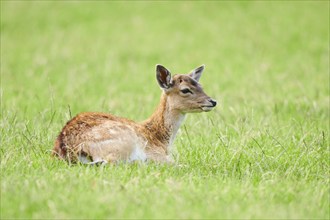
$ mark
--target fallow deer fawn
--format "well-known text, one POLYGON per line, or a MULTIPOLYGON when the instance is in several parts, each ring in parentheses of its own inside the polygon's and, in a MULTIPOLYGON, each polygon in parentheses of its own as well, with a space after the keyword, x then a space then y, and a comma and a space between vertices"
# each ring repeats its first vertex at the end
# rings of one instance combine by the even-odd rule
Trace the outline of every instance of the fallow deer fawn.
POLYGON ((170 147, 182 122, 185 117, 186 113, 199 112, 206 112, 212 110, 216 105, 216 101, 205 94, 201 86, 198 82, 204 69, 204 65, 195 69, 188 74, 178 74, 171 77, 170 71, 161 65, 156 65, 156 78, 160 87, 163 91, 159 105, 151 117, 144 121, 139 123, 109 114, 101 113, 83 113, 79 114, 68 122, 61 131, 55 142, 53 154, 70 162, 79 162, 92 164, 97 163, 114 163, 122 161, 134 161, 138 160, 143 161, 150 160, 160 162, 171 162, 170 151, 170 147))

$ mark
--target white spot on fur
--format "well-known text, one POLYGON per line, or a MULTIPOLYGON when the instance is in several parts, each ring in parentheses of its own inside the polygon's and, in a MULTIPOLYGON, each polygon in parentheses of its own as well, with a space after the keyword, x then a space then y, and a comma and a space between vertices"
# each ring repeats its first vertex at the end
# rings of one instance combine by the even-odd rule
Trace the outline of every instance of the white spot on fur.
POLYGON ((138 146, 136 146, 132 152, 130 156, 128 161, 130 162, 137 161, 144 161, 148 158, 147 157, 144 151, 138 146))

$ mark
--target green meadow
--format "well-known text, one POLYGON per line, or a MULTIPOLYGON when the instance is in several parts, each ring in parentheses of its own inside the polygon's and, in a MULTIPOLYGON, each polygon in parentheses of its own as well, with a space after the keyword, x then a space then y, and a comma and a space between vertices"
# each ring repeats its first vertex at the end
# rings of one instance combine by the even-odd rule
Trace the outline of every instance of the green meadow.
POLYGON ((1 200, 0 219, 9 219, 196 219, 329 219, 330 209, 329 71, 329 1, 323 1, 196 1, 169 2, 165 1, 1 1, 1 107, 0 138, 1 200), (212 112, 188 115, 176 138, 172 154, 176 161, 174 165, 144 164, 123 164, 103 166, 71 165, 50 156, 56 137, 66 122, 77 113, 86 111, 105 112, 141 121, 150 116, 158 103, 161 92, 155 77, 155 65, 161 63, 173 73, 186 73, 204 63, 206 68, 200 81, 206 93, 218 101, 218 106, 212 112))

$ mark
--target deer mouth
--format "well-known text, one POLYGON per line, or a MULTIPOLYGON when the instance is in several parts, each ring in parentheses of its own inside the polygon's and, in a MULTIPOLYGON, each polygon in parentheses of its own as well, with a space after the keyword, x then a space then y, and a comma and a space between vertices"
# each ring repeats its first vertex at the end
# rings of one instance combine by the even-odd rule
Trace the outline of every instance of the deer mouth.
POLYGON ((212 110, 215 106, 202 106, 201 108, 204 112, 208 112, 212 110))
POLYGON ((207 100, 209 102, 205 105, 202 105, 201 107, 202 111, 207 112, 212 110, 217 104, 218 103, 214 100, 210 98, 207 100))

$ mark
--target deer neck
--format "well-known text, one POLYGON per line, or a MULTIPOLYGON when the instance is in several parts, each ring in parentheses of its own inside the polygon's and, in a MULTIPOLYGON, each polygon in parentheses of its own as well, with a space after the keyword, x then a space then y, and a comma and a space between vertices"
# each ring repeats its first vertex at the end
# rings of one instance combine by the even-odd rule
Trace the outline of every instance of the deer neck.
POLYGON ((142 124, 148 134, 150 140, 149 141, 166 149, 163 149, 168 153, 172 144, 173 144, 174 140, 179 128, 185 118, 185 114, 184 114, 177 110, 171 108, 168 98, 167 94, 162 94, 161 98, 160 103, 153 114, 145 121, 142 124))

